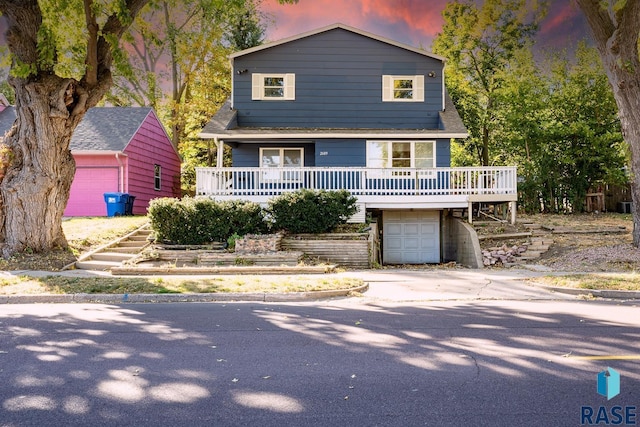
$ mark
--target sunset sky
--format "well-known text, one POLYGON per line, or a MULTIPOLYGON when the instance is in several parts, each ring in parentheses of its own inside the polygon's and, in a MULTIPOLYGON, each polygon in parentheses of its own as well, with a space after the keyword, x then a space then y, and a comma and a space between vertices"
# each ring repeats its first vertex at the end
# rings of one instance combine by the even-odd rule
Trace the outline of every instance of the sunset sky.
MULTIPOLYGON (((268 26, 267 41, 273 41, 339 22, 381 36, 416 47, 422 47, 430 51, 433 39, 440 30, 443 23, 442 14, 447 0, 299 0, 298 4, 290 5, 280 5, 277 0, 263 0, 262 9, 276 20, 268 26)), ((548 15, 542 24, 536 39, 538 49, 554 48, 571 50, 579 40, 591 38, 585 19, 573 0, 552 0, 548 15)))

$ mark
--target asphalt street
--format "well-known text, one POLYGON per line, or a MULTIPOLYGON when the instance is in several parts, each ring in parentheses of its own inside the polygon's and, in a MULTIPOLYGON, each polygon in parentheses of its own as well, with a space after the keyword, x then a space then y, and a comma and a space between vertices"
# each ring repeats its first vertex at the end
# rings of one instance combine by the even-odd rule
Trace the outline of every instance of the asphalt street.
MULTIPOLYGON (((421 280, 426 291, 436 285, 409 272, 388 295, 383 289, 395 287, 382 276, 365 296, 299 303, 57 304, 0 304, 0 426, 340 426, 583 426, 582 408, 640 407, 640 316, 635 301, 584 301, 529 287, 517 280, 513 298, 498 297, 505 289, 494 280, 478 280, 478 289, 487 296, 463 298, 465 284, 458 284, 459 289, 446 298, 420 293, 421 280), (610 366, 621 374, 621 393, 609 401, 595 391, 597 374, 610 366)), ((503 278, 505 286, 513 286, 515 278, 503 278)))

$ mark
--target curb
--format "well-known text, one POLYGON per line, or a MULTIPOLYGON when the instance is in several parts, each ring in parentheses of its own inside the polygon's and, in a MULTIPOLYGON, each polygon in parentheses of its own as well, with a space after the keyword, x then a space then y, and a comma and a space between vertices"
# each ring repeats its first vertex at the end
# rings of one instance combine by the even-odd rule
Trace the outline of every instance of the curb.
POLYGON ((206 293, 198 294, 192 293, 176 294, 72 294, 56 295, 52 294, 46 295, 10 295, 0 296, 0 305, 5 304, 72 303, 102 303, 115 304, 138 303, 165 303, 188 302, 288 302, 309 301, 339 297, 346 297, 353 293, 364 293, 370 286, 366 283, 361 286, 346 289, 289 293, 206 293))
POLYGON ((610 299, 640 299, 640 291, 609 290, 587 289, 568 288, 551 286, 530 282, 535 286, 548 291, 565 294, 579 296, 589 296, 610 299))

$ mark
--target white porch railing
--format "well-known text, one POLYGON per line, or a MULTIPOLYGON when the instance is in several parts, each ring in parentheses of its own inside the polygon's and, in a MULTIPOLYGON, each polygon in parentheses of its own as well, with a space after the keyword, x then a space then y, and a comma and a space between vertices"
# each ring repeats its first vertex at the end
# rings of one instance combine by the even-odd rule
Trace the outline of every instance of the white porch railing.
POLYGON ((401 195, 406 196, 497 195, 517 195, 517 176, 516 167, 501 167, 434 168, 430 169, 400 168, 317 167, 289 168, 196 168, 196 194, 206 196, 232 196, 249 199, 253 196, 274 196, 301 188, 335 190, 344 189, 356 196, 388 196, 401 195))

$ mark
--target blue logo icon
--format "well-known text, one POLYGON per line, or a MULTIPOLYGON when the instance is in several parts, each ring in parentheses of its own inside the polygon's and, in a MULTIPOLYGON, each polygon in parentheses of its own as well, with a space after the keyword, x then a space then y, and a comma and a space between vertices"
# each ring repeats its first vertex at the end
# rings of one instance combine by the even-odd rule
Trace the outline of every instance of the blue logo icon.
POLYGON ((620 393, 620 375, 617 371, 612 368, 608 367, 607 370, 598 373, 597 378, 597 393, 605 397, 609 400, 616 396, 620 393))

